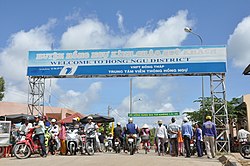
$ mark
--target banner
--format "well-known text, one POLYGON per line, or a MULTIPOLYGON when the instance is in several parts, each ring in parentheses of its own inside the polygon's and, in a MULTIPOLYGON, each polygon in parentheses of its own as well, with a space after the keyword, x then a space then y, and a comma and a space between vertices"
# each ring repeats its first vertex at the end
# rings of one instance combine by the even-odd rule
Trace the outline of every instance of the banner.
POLYGON ((190 47, 164 47, 142 48, 105 49, 93 50, 69 50, 47 51, 29 51, 28 60, 27 76, 40 77, 38 76, 51 77, 109 77, 122 76, 126 77, 131 76, 153 76, 176 75, 204 74, 215 73, 226 73, 226 46, 192 46, 190 47))
POLYGON ((164 113, 130 113, 129 112, 128 117, 146 117, 161 116, 178 116, 181 114, 178 112, 166 112, 164 113))

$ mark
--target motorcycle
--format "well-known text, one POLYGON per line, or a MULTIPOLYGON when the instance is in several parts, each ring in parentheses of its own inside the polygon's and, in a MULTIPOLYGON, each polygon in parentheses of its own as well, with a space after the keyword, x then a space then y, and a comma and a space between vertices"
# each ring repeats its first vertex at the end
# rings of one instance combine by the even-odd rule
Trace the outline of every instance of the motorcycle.
POLYGON ((89 128, 86 132, 86 137, 85 150, 88 154, 89 155, 93 155, 95 151, 96 137, 95 133, 95 129, 91 128, 89 128))
POLYGON ((240 153, 243 158, 250 159, 250 142, 245 142, 241 143, 240 153))
POLYGON ((192 156, 195 155, 196 151, 197 151, 196 148, 196 140, 194 139, 193 138, 190 142, 190 152, 192 156))
POLYGON ((119 138, 116 138, 114 141, 114 149, 116 153, 120 153, 121 149, 121 143, 119 138))
POLYGON ((136 149, 136 139, 137 139, 133 134, 129 134, 131 135, 128 135, 127 140, 128 138, 128 150, 131 156, 132 155, 135 153, 136 149))
POLYGON ((55 153, 58 145, 57 144, 57 142, 55 136, 54 137, 53 133, 48 141, 48 152, 50 152, 53 156, 55 153))
POLYGON ((105 152, 109 151, 110 153, 112 150, 112 139, 105 139, 105 143, 104 141, 105 145, 105 152))
POLYGON ((34 132, 35 128, 30 128, 27 134, 26 135, 25 140, 24 140, 17 142, 15 146, 14 147, 14 151, 13 151, 16 158, 20 159, 24 159, 28 158, 33 154, 38 154, 42 155, 41 152, 41 148, 39 140, 37 140, 33 141, 32 134, 33 136, 33 130, 34 132))
POLYGON ((70 153, 70 155, 76 155, 77 151, 79 151, 78 147, 79 148, 80 148, 80 144, 82 144, 82 142, 79 133, 78 135, 78 130, 76 129, 69 129, 66 134, 66 139, 67 149, 70 153))
POLYGON ((149 138, 150 140, 149 135, 142 135, 141 138, 144 148, 145 152, 146 155, 148 151, 149 153, 150 147, 148 145, 149 140, 149 138))

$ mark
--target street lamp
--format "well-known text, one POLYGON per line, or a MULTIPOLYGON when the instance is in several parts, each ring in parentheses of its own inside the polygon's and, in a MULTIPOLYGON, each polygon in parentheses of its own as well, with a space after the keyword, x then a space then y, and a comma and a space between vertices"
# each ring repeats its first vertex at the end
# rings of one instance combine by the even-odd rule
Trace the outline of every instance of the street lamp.
POLYGON ((133 94, 132 93, 132 78, 130 78, 130 98, 129 109, 129 113, 133 113, 132 112, 133 103, 140 101, 142 101, 142 99, 140 98, 137 100, 133 101, 132 98, 133 94))
MULTIPOLYGON (((198 34, 193 32, 191 28, 187 27, 185 27, 184 30, 185 32, 193 34, 196 36, 200 39, 200 45, 203 45, 203 41, 202 37, 198 34)), ((203 109, 205 105, 204 104, 204 78, 202 74, 202 109, 203 109)))

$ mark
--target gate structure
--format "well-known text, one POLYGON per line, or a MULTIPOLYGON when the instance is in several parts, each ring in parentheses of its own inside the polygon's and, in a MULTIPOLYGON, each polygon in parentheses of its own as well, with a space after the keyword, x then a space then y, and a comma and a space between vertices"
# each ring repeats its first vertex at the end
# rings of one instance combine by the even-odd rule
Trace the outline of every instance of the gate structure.
POLYGON ((29 77, 29 85, 28 108, 31 115, 33 115, 35 111, 36 115, 38 113, 40 115, 44 115, 44 106, 45 82, 45 78, 43 77, 29 77))
POLYGON ((225 79, 225 74, 211 74, 210 77, 210 89, 212 101, 212 109, 213 121, 216 125, 217 131, 216 145, 217 151, 222 152, 230 152, 230 147, 229 128, 229 124, 227 106, 226 96, 225 79))
POLYGON ((217 145, 216 147, 218 152, 230 152, 229 128, 228 121, 228 116, 226 100, 225 78, 226 68, 226 46, 216 45, 218 46, 196 46, 174 47, 131 48, 113 49, 83 50, 60 50, 56 51, 52 50, 48 51, 29 51, 27 75, 29 77, 30 91, 29 105, 30 113, 33 114, 35 110, 42 115, 44 112, 44 101, 45 79, 48 78, 75 78, 106 77, 138 77, 183 76, 210 76, 210 89, 212 101, 212 109, 213 121, 216 123, 218 135, 216 141, 217 145))

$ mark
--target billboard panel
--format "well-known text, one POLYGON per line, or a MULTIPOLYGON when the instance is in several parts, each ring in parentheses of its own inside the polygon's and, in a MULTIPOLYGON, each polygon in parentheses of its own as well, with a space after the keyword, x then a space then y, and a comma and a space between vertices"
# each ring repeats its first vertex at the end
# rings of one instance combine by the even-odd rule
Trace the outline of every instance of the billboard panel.
POLYGON ((153 76, 176 75, 204 74, 209 73, 226 73, 226 46, 190 46, 188 47, 163 47, 141 48, 104 49, 92 50, 74 50, 42 51, 29 51, 28 60, 27 76, 38 77, 42 76, 47 77, 98 77, 121 76, 153 76))

